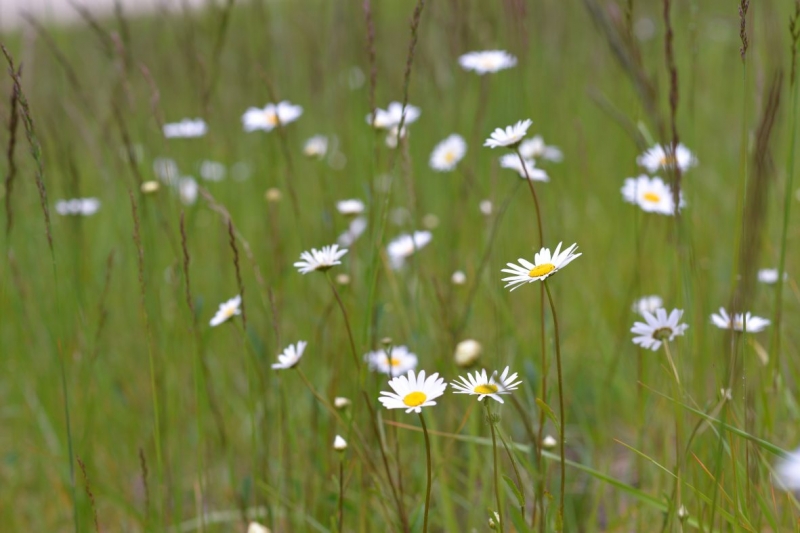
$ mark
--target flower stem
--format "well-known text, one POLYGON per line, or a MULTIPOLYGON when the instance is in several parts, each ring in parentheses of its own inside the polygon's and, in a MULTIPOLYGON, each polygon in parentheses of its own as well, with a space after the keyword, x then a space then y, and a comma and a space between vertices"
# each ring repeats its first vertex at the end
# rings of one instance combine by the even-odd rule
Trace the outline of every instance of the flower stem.
POLYGON ((344 487, 343 475, 344 469, 344 459, 341 458, 339 468, 339 490, 338 513, 338 532, 341 533, 343 532, 343 509, 344 487))
POLYGON ((427 473, 427 478, 426 497, 424 515, 423 533, 427 533, 428 529, 428 521, 432 483, 432 474, 431 451, 430 441, 424 417, 420 411, 419 416, 425 439, 426 451, 427 473))
POLYGON ((518 147, 516 147, 515 151, 520 161, 521 166, 525 175, 526 182, 527 182, 532 195, 536 210, 537 222, 540 247, 544 247, 543 231, 538 197, 528 172, 527 167, 518 147))
POLYGON ((669 346, 669 342, 665 340, 663 343, 666 355, 671 367, 675 377, 676 383, 680 390, 681 384, 678 372, 673 360, 669 346))
POLYGON ((347 332, 352 354, 357 370, 360 370, 361 364, 358 355, 348 315, 345 307, 336 288, 335 284, 328 273, 326 273, 326 277, 328 280, 336 300, 342 313, 345 323, 347 332))
POLYGON ((501 503, 501 496, 499 484, 499 478, 496 437, 495 424, 489 406, 488 400, 486 400, 484 404, 486 409, 487 419, 490 425, 492 439, 494 478, 494 484, 497 507, 497 511, 499 532, 503 533, 504 529, 503 520, 503 515, 501 503))
POLYGON ((547 294, 554 323, 556 361, 557 365, 558 387, 560 418, 559 430, 560 436, 559 440, 560 450, 560 459, 561 475, 560 494, 559 517, 563 522, 565 495, 565 481, 566 477, 565 470, 565 420, 563 394, 563 384, 561 358, 558 321, 556 310, 547 281, 543 279, 543 283, 547 294))

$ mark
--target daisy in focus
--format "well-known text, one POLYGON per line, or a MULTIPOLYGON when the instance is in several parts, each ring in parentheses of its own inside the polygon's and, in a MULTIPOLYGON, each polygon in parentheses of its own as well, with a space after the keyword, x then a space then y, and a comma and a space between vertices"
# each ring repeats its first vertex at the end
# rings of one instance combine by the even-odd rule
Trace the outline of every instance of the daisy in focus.
POLYGON ((407 375, 402 375, 394 378, 388 383, 394 392, 381 391, 379 400, 386 409, 405 409, 407 413, 415 412, 420 414, 423 407, 436 405, 435 399, 443 395, 447 385, 437 372, 426 378, 425 370, 416 375, 412 369, 407 375))
MULTIPOLYGON (((636 204, 646 212, 657 213, 665 215, 675 215, 675 210, 672 189, 658 177, 651 178, 645 175, 641 175, 636 178, 627 178, 621 190, 624 200, 629 203, 636 204)), ((681 191, 680 208, 685 207, 685 202, 681 191)))
POLYGON ((399 236, 390 242, 387 246, 387 252, 392 268, 396 270, 400 268, 404 265, 406 259, 419 250, 426 246, 432 239, 432 233, 428 231, 415 231, 413 235, 405 234, 399 236))
POLYGON ((326 136, 322 135, 315 135, 306 140, 303 150, 304 155, 310 158, 314 158, 321 159, 325 157, 328 149, 328 140, 326 136))
POLYGON ((559 243, 552 255, 549 248, 543 248, 535 254, 533 264, 522 257, 518 259, 520 265, 513 263, 507 263, 508 268, 501 271, 512 275, 502 279, 506 283, 505 288, 511 287, 511 291, 527 283, 531 283, 540 280, 544 280, 553 275, 582 254, 573 252, 578 248, 576 243, 561 251, 562 243, 559 243))
POLYGON ((546 145, 542 136, 537 135, 532 138, 523 140, 519 147, 520 154, 526 159, 535 159, 540 158, 552 162, 561 162, 563 159, 563 154, 558 147, 546 145))
POLYGON ((496 72, 513 67, 517 64, 517 58, 505 51, 501 50, 490 50, 486 51, 475 51, 464 54, 459 57, 459 63, 464 70, 473 71, 479 75, 496 72))
POLYGON ((655 173, 660 169, 664 169, 679 168, 682 173, 687 171, 691 167, 696 166, 698 162, 695 156, 682 144, 678 144, 673 155, 671 146, 665 147, 657 144, 637 157, 637 164, 645 168, 651 173, 655 173))
POLYGON ((635 313, 644 314, 645 312, 654 313, 659 308, 663 307, 663 301, 661 297, 656 295, 642 297, 633 304, 632 309, 635 313))
POLYGON ((507 366, 501 376, 497 377, 497 371, 493 372, 489 378, 485 369, 473 373, 468 373, 466 377, 460 376, 457 381, 450 382, 456 394, 469 394, 478 396, 478 401, 482 401, 485 397, 489 397, 503 404, 504 402, 500 395, 511 394, 511 391, 516 390, 522 382, 517 380, 517 372, 509 376, 509 367, 507 366))
POLYGON ((523 121, 518 121, 516 124, 508 126, 505 129, 497 127, 483 145, 491 148, 502 147, 514 148, 518 146, 527 133, 528 128, 533 124, 529 118, 523 121))
POLYGON ((191 119, 187 118, 175 123, 168 123, 163 125, 163 133, 166 138, 195 138, 204 136, 207 131, 207 124, 201 119, 191 119))
POLYGON ((248 108, 242 117, 243 128, 247 132, 262 130, 268 132, 279 126, 284 126, 297 120, 303 114, 303 109, 301 106, 292 104, 288 101, 282 101, 277 104, 269 103, 262 109, 254 107, 248 108))
POLYGON ((640 345, 644 348, 656 351, 659 349, 664 341, 672 341, 676 336, 681 335, 688 329, 688 325, 679 323, 683 314, 683 310, 673 309, 668 316, 665 308, 659 308, 653 313, 646 311, 641 314, 646 322, 635 322, 630 331, 636 335, 633 339, 634 344, 640 345))
POLYGON ((439 172, 448 172, 454 170, 456 166, 466 154, 467 146, 464 138, 457 134, 452 134, 436 145, 430 157, 429 164, 432 169, 439 172))
POLYGON ((516 153, 509 153, 503 155, 500 159, 500 167, 510 169, 516 171, 522 179, 528 178, 533 181, 549 181, 549 177, 545 171, 535 166, 535 161, 531 159, 523 159, 524 163, 524 167, 519 157, 516 153))
POLYGON ((721 329, 732 329, 736 331, 745 331, 749 333, 754 333, 762 331, 770 324, 770 320, 760 317, 751 315, 751 312, 740 313, 730 316, 722 306, 717 313, 711 314, 711 320, 715 326, 721 329))
POLYGON ((302 260, 294 263, 294 265, 302 275, 314 271, 325 271, 336 265, 341 264, 340 258, 345 255, 348 251, 347 249, 339 249, 339 244, 332 244, 334 245, 324 246, 320 250, 314 249, 302 252, 300 259, 302 260))
POLYGON ((241 296, 239 295, 221 304, 220 305, 218 310, 214 316, 210 321, 210 326, 215 327, 227 321, 234 316, 241 314, 241 296))
POLYGON ((418 359, 416 355, 410 352, 406 346, 392 346, 387 356, 387 350, 379 350, 370 352, 365 354, 364 358, 371 370, 392 376, 396 376, 404 374, 416 368, 418 363, 418 359))
POLYGON ((277 356, 278 362, 270 366, 274 369, 290 369, 296 366, 299 362, 307 345, 307 341, 298 341, 296 344, 287 346, 282 353, 277 356))

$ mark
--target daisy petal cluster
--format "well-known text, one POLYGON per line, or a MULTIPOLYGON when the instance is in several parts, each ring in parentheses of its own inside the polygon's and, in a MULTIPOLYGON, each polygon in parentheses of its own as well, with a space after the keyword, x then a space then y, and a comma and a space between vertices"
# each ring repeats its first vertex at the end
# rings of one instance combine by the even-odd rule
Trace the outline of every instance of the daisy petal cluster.
POLYGON ((518 258, 519 264, 507 263, 508 268, 501 271, 512 275, 501 280, 507 282, 505 288, 511 287, 512 291, 522 285, 540 280, 544 280, 551 276, 567 265, 583 253, 573 253, 578 248, 576 243, 561 251, 562 243, 560 242, 551 255, 550 248, 543 248, 535 254, 533 263, 523 258, 518 258))
POLYGON ((204 120, 199 118, 193 119, 186 118, 176 123, 168 123, 163 125, 163 133, 166 138, 195 138, 204 136, 207 131, 207 126, 204 120))
POLYGON ((691 151, 682 144, 678 144, 673 155, 671 146, 665 147, 657 144, 637 157, 637 164, 645 168, 652 174, 662 169, 667 170, 677 167, 682 173, 697 165, 698 161, 691 151))
POLYGON ((406 104, 405 110, 402 103, 394 101, 390 103, 386 110, 379 108, 375 110, 375 114, 374 121, 372 113, 368 114, 366 118, 367 123, 378 129, 388 129, 399 127, 401 121, 405 127, 415 122, 419 117, 421 113, 420 109, 410 104, 406 104), (403 115, 405 115, 405 119, 403 121, 403 115))
POLYGON ((272 369, 290 369, 296 366, 299 362, 307 345, 307 341, 298 341, 296 344, 287 346, 282 353, 277 356, 278 363, 272 364, 272 369))
POLYGON ((526 177, 533 181, 549 181, 549 177, 545 171, 535 166, 535 161, 532 159, 523 159, 524 163, 524 167, 519 157, 516 153, 509 153, 503 155, 500 159, 500 166, 517 172, 521 178, 525 179, 526 177))
MULTIPOLYGON (((779 273, 778 269, 767 268, 769 269, 759 269, 757 276, 759 282, 766 284, 776 284, 779 278, 779 273)), ((788 278, 788 274, 784 272, 783 278, 784 282, 788 278)))
POLYGON ((632 309, 635 313, 644 314, 644 312, 654 313, 659 308, 663 307, 663 300, 660 296, 654 295, 642 297, 633 304, 632 309))
MULTIPOLYGON (((661 178, 657 177, 651 178, 645 175, 641 175, 636 178, 627 178, 621 190, 624 200, 629 203, 637 205, 646 212, 656 213, 666 215, 675 215, 675 209, 672 191, 668 184, 664 183, 661 178)), ((682 191, 679 207, 681 208, 685 206, 682 191)))
POLYGON ((443 395, 447 385, 437 372, 427 377, 424 370, 415 375, 414 371, 410 370, 407 375, 402 375, 394 378, 388 383, 394 392, 381 391, 379 400, 386 409, 405 409, 407 413, 415 412, 420 414, 423 407, 436 405, 435 399, 443 395))
POLYGON ((644 348, 656 351, 659 349, 664 341, 672 341, 676 336, 681 335, 688 329, 688 325, 679 323, 683 314, 683 310, 674 309, 667 315, 665 308, 659 308, 653 313, 646 311, 641 313, 646 322, 635 322, 630 331, 636 335, 633 339, 634 344, 640 345, 644 348))
POLYGON ((324 246, 320 250, 314 249, 302 252, 300 261, 293 263, 301 274, 304 274, 315 271, 325 271, 336 265, 341 264, 340 258, 345 255, 348 251, 347 249, 339 249, 339 244, 332 244, 334 245, 324 246))
POLYGON ((365 354, 364 358, 371 370, 393 376, 404 374, 410 370, 414 370, 417 366, 418 362, 418 358, 415 354, 410 352, 406 346, 392 346, 388 355, 386 350, 379 350, 370 352, 365 354))
POLYGON ((214 316, 210 321, 210 326, 215 327, 225 322, 234 316, 242 314, 240 309, 242 300, 240 295, 238 295, 233 298, 221 304, 220 305, 218 310, 214 316))
POLYGON ((288 101, 282 101, 277 104, 269 103, 262 109, 254 107, 248 108, 242 117, 243 128, 247 132, 262 130, 268 132, 279 126, 284 126, 297 120, 303 114, 303 108, 288 101))
POLYGON ((321 159, 325 157, 328 149, 328 140, 326 136, 322 135, 315 135, 306 140, 303 149, 304 155, 310 158, 314 158, 321 159))
POLYGON ((749 333, 754 333, 762 331, 770 324, 770 320, 760 317, 751 315, 751 312, 741 313, 737 313, 732 316, 721 306, 718 313, 711 314, 711 320, 715 326, 721 329, 732 329, 736 331, 745 331, 749 333))
POLYGON ((467 144, 463 137, 457 134, 452 134, 436 145, 430 157, 429 164, 432 169, 439 172, 448 172, 454 170, 457 165, 465 155, 467 150, 467 144))
POLYGON ((480 75, 496 72, 513 67, 517 64, 517 58, 505 51, 501 50, 489 50, 485 51, 475 51, 464 54, 459 57, 459 63, 464 70, 472 71, 480 75))
POLYGON ((387 252, 391 266, 395 270, 401 268, 404 264, 406 259, 413 254, 427 245, 432 239, 432 233, 428 231, 423 230, 421 231, 415 231, 413 235, 405 234, 399 236, 390 242, 387 246, 387 252))
POLYGON ((563 154, 558 147, 546 145, 542 136, 537 135, 532 138, 524 140, 519 146, 520 154, 526 159, 535 159, 540 158, 552 162, 561 162, 563 159, 563 154))
POLYGON ((336 207, 338 212, 343 215, 357 215, 363 213, 365 208, 364 202, 358 199, 348 199, 346 200, 342 200, 337 202, 336 207))
POLYGON ((99 199, 95 198, 75 198, 77 199, 63 200, 59 200, 55 202, 55 209, 58 214, 64 216, 90 216, 96 213, 99 209, 101 204, 99 199))
POLYGON ((511 394, 511 391, 516 390, 522 382, 517 380, 517 372, 509 376, 509 367, 507 366, 498 378, 496 370, 488 377, 486 369, 472 373, 468 373, 466 377, 460 376, 457 381, 450 382, 456 394, 469 394, 478 396, 478 401, 482 401, 485 397, 489 397, 503 404, 504 402, 500 395, 511 394))
POLYGON ((340 235, 337 240, 338 245, 346 248, 353 245, 363 233, 367 226, 367 217, 359 216, 351 220, 347 230, 340 235))
POLYGON ((508 126, 505 129, 501 128, 497 128, 491 133, 490 138, 485 141, 484 145, 491 148, 504 147, 514 148, 521 142, 527 133, 528 128, 532 125, 532 121, 529 119, 517 122, 516 124, 508 126))

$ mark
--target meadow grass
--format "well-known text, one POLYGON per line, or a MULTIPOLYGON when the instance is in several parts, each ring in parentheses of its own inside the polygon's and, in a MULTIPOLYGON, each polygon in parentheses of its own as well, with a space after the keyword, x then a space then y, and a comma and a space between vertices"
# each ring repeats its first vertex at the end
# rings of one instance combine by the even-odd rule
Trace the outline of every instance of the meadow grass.
POLYGON ((19 92, 11 75, 0 76, 0 133, 3 210, 0 319, 0 523, 3 531, 244 531, 253 519, 277 532, 302 531, 480 531, 501 506, 504 531, 796 531, 800 506, 771 476, 777 459, 800 442, 797 387, 800 298, 796 277, 798 229, 793 194, 796 106, 790 17, 797 16, 794 3, 752 3, 745 19, 748 46, 743 67, 738 6, 718 0, 671 2, 672 56, 665 60, 664 3, 541 2, 304 2, 226 2, 202 11, 137 17, 125 13, 73 27, 30 26, 0 36, 20 73, 19 92), (523 384, 487 415, 474 398, 447 392, 425 410, 425 436, 418 416, 384 409, 377 400, 389 380, 360 362, 364 353, 404 345, 419 357, 419 368, 451 380, 466 372, 453 361, 455 346, 464 339, 477 339, 484 348, 476 368, 517 371, 523 384), (700 163, 679 177, 687 205, 679 217, 649 214, 621 200, 623 180, 643 173, 635 159, 648 145, 673 141, 673 126, 700 163), (563 163, 541 163, 551 181, 533 183, 539 208, 516 173, 497 164, 502 151, 481 146, 492 130, 529 117, 547 142, 563 149, 563 163), (557 327, 541 286, 504 290, 500 269, 539 250, 541 229, 546 247, 577 242, 583 255, 546 282, 559 318, 557 327), (631 343, 634 299, 659 294, 667 309, 683 308, 687 332, 668 344, 674 371, 663 351, 643 350, 631 343), (356 197, 366 202, 368 230, 330 272, 300 275, 293 266, 303 251, 334 243, 348 225, 334 202, 356 197), (364 119, 374 108, 405 99, 422 113, 395 150, 364 119), (283 100, 304 106, 300 119, 270 132, 243 132, 241 117, 247 108, 283 100), (170 186, 144 195, 141 183, 157 179, 153 164, 167 157, 202 186, 196 204, 184 205, 170 186), (774 320, 767 332, 733 335, 712 325, 709 314, 731 305, 774 320), (505 49, 519 58, 516 67, 481 77, 458 66, 458 57, 470 50, 505 49), (434 145, 453 132, 466 138, 468 152, 453 173, 435 173, 427 163, 434 145), (398 269, 391 268, 385 245, 395 237, 428 227, 434 236, 398 269), (186 117, 203 117, 209 132, 197 139, 166 139, 161 127, 186 117), (102 205, 92 217, 59 216, 55 200, 96 196, 102 205), (273 370, 276 355, 300 339, 309 343, 297 369, 273 370), (208 325, 218 305, 240 293, 242 313, 216 328, 208 325), (332 139, 324 160, 303 157, 303 142, 317 133, 332 139), (754 282, 757 268, 781 266, 789 281, 771 286, 754 282), (563 428, 566 483, 560 485, 559 448, 540 448, 543 435, 557 436, 563 428), (218 183, 198 177, 203 160, 222 162, 228 175, 218 183), (555 348, 561 351, 564 413, 559 407, 555 348), (332 449, 336 434, 349 443, 344 453, 332 449), (466 273, 466 285, 450 283, 455 270, 466 273), (424 513, 429 474, 432 484, 429 513, 424 513), (353 402, 344 410, 333 406, 337 396, 353 402), (494 208, 488 216, 478 206, 488 198, 494 208))

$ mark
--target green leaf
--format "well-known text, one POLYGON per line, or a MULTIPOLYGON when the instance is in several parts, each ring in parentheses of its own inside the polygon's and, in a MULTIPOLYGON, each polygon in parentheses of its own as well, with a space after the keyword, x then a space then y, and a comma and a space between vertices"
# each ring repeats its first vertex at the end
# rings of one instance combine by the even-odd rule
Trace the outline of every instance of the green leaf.
POLYGON ((510 477, 506 475, 502 475, 503 479, 510 488, 515 495, 517 499, 518 505, 520 507, 524 506, 524 496, 519 488, 516 484, 510 477))

